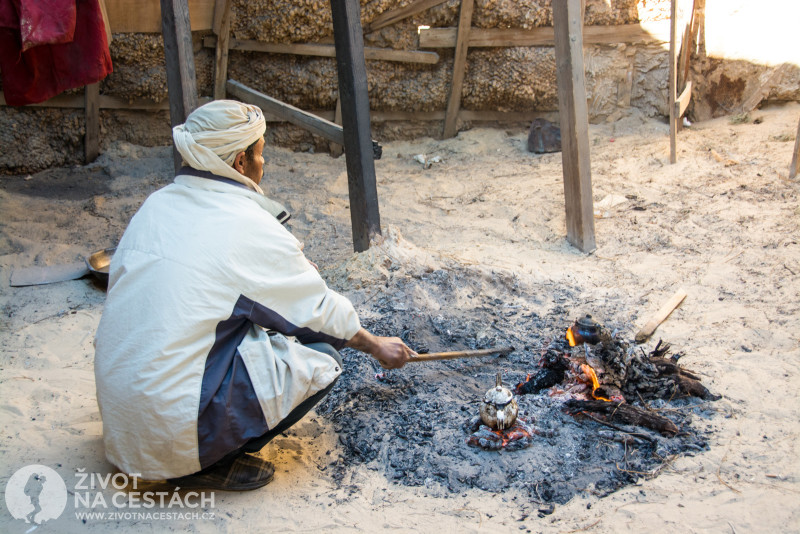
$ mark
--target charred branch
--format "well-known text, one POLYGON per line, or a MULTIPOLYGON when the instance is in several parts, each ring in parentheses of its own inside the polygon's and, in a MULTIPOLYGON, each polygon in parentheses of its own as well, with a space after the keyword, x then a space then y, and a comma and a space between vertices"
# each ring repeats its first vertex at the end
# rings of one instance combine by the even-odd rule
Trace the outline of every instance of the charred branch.
POLYGON ((641 426, 655 430, 664 435, 673 436, 678 433, 678 427, 670 420, 653 412, 647 411, 632 405, 623 403, 589 400, 585 401, 577 400, 570 400, 565 403, 565 411, 572 416, 587 412, 605 415, 607 419, 620 423, 641 426))

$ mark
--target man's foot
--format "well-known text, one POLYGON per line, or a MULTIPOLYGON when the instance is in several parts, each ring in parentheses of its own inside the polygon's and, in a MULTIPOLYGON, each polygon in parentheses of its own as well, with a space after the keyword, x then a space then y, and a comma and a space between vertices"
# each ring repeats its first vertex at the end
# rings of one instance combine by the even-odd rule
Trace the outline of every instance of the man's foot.
POLYGON ((273 480, 274 472, 274 467, 272 463, 251 455, 243 453, 231 461, 221 461, 197 473, 178 478, 168 480, 169 483, 185 488, 233 491, 243 491, 256 489, 264 486, 273 480))

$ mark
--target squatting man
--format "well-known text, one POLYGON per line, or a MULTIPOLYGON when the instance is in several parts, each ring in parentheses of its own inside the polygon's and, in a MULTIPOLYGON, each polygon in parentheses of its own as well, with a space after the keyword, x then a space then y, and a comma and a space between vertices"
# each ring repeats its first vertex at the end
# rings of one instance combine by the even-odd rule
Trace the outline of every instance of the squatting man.
POLYGON ((342 370, 341 347, 350 347, 372 355, 385 369, 400 368, 416 354, 398 338, 374 336, 362 327, 350 301, 328 288, 313 264, 307 260, 297 239, 283 226, 289 216, 281 205, 266 197, 259 185, 263 176, 265 119, 259 107, 223 100, 203 105, 172 131, 175 144, 185 163, 171 184, 152 194, 131 220, 111 261, 108 295, 96 337, 95 372, 107 459, 125 473, 136 473, 144 480, 168 480, 183 487, 232 490, 256 489, 272 481, 275 466, 253 454, 298 421, 330 391, 342 370))

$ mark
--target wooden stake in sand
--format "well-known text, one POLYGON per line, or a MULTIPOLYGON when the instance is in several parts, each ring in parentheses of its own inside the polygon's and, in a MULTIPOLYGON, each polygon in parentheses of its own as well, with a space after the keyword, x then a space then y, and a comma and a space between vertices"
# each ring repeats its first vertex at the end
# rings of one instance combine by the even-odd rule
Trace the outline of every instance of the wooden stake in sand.
POLYGON ((683 288, 679 289, 639 331, 635 336, 636 343, 642 343, 650 337, 656 329, 687 296, 687 292, 683 288))

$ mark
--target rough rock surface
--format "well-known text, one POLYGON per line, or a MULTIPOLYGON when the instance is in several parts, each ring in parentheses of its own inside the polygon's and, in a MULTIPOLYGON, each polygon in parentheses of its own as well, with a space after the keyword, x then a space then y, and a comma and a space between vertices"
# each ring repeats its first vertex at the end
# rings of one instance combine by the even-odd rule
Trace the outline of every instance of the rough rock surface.
MULTIPOLYGON (((634 107, 648 116, 668 116, 668 55, 665 45, 586 45, 584 52, 588 109, 591 123, 619 119, 634 107)), ((553 47, 470 48, 463 83, 461 109, 475 111, 518 111, 555 112, 558 106, 553 47)), ((0 108, 3 146, 13 147, 0 155, 0 173, 34 172, 50 166, 82 161, 83 122, 81 109, 14 109, 0 108), (36 156, 27 156, 30 146, 40 150, 36 156)), ((229 77, 305 110, 334 110, 338 96, 336 63, 330 58, 230 51, 229 77)), ((430 65, 380 61, 367 61, 370 108, 377 111, 440 112, 446 108, 453 66, 453 49, 439 49, 440 62, 430 65)), ((333 42, 330 6, 328 0, 288 0, 281 2, 235 0, 232 33, 235 38, 278 43, 309 42, 333 42)), ((166 102, 167 86, 161 35, 116 33, 110 46, 115 71, 101 83, 101 93, 130 101, 166 102)), ((707 58, 701 45, 691 63, 695 88, 688 115, 692 122, 737 112, 743 101, 756 92, 775 67, 707 58)), ((101 148, 118 139, 148 146, 170 142, 168 114, 103 110, 101 122, 101 148)), ((533 0, 523 5, 512 0, 476 0, 471 25, 482 28, 529 28, 552 25, 552 0, 533 0)), ((398 49, 418 49, 417 26, 450 27, 458 25, 460 0, 450 0, 397 23, 366 34, 364 45, 398 49)), ((586 25, 616 25, 669 18, 668 0, 586 0, 586 25)), ((288 125, 273 125, 267 137, 270 143, 302 150, 326 150, 328 142, 288 125)), ((441 123, 435 122, 373 123, 373 134, 379 141, 419 135, 440 135, 441 123)), ((202 47, 202 38, 210 32, 193 33, 198 95, 211 96, 213 83, 214 50, 202 47)), ((800 100, 800 69, 792 65, 765 94, 765 100, 800 100)), ((368 24, 381 14, 409 4, 412 0, 361 0, 362 24, 368 24)), ((463 120, 458 126, 462 129, 472 126, 463 120)))
POLYGON ((19 174, 33 172, 55 166, 61 166, 79 163, 83 157, 83 140, 85 128, 82 109, 24 108, 2 107, 0 114, 0 172, 19 174))

